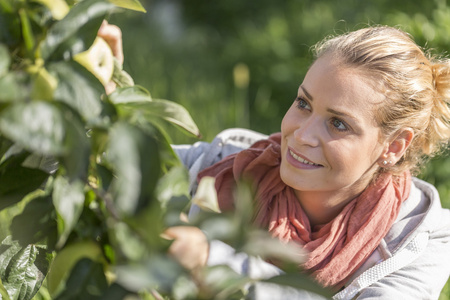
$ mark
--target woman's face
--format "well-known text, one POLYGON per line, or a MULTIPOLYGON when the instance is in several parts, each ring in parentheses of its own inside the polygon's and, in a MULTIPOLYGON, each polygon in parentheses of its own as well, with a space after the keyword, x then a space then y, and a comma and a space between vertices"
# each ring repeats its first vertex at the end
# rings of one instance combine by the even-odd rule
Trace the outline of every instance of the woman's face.
POLYGON ((334 64, 330 58, 326 56, 317 60, 307 73, 298 91, 298 96, 284 117, 281 125, 282 139, 281 145, 282 153, 282 162, 280 168, 281 178, 285 183, 298 191, 317 192, 341 193, 345 197, 353 197, 362 192, 369 183, 378 167, 377 162, 387 148, 387 143, 381 143, 379 139, 381 131, 374 118, 375 104, 384 100, 384 96, 366 83, 368 79, 355 69, 334 64))

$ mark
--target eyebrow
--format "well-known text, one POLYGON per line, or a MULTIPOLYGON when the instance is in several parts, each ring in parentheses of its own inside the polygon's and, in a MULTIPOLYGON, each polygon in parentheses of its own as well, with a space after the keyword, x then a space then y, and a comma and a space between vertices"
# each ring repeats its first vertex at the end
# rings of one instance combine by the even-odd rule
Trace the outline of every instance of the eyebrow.
POLYGON ((300 86, 300 87, 303 91, 305 95, 309 100, 313 101, 313 98, 306 89, 302 86, 300 86))
MULTIPOLYGON (((354 117, 346 113, 335 110, 331 108, 328 108, 327 111, 331 113, 336 115, 350 118, 355 119, 354 117)), ((300 86, 300 87, 307 98, 311 101, 313 101, 313 98, 309 92, 302 86, 300 86)))

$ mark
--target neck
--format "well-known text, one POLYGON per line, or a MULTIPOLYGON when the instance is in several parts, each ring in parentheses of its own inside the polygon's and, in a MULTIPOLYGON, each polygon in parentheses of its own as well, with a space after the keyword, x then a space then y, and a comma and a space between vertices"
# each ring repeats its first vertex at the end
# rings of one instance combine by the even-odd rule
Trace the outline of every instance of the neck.
POLYGON ((357 197, 363 192, 364 188, 358 189, 360 190, 342 191, 341 193, 321 191, 322 192, 310 191, 300 191, 296 190, 295 193, 304 211, 309 219, 311 226, 325 224, 334 219, 343 209, 347 204, 357 197))

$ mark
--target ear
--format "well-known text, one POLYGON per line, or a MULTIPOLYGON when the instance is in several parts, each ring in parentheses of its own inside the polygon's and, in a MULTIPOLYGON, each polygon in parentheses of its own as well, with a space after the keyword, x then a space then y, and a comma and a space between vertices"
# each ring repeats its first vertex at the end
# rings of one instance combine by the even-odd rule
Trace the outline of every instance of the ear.
POLYGON ((396 164, 402 157, 406 151, 410 144, 414 136, 414 131, 410 128, 405 128, 395 135, 393 140, 388 141, 385 149, 379 159, 378 164, 382 167, 387 168, 385 167, 390 167, 396 164))

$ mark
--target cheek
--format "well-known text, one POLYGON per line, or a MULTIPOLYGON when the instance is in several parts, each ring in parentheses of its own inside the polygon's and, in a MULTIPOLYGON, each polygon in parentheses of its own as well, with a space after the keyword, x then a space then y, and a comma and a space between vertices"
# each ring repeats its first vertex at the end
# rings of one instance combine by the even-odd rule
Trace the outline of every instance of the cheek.
POLYGON ((361 160, 363 160, 365 156, 361 154, 363 149, 360 149, 351 143, 345 143, 334 141, 328 144, 327 147, 324 147, 324 155, 329 163, 334 170, 340 172, 352 172, 353 169, 357 169, 361 164, 361 160))
POLYGON ((372 151, 368 145, 363 143, 349 142, 350 143, 331 144, 324 153, 331 165, 333 169, 337 172, 342 173, 349 177, 354 176, 359 176, 363 173, 370 169, 374 161, 371 153, 372 151))

